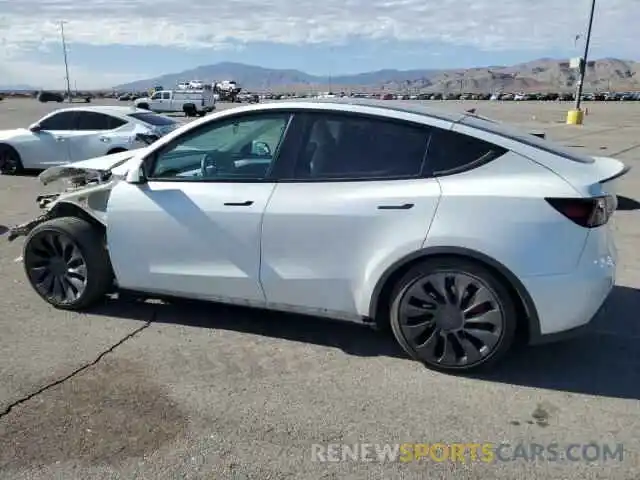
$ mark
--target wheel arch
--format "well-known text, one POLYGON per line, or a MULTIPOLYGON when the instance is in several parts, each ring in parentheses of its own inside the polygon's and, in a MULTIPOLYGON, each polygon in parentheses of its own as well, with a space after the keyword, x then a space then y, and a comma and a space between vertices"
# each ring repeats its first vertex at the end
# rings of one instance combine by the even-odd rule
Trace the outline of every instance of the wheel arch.
POLYGON ((104 234, 106 234, 106 226, 93 215, 87 212, 86 210, 75 204, 70 202, 61 201, 52 207, 48 215, 48 219, 63 217, 74 217, 81 218, 100 230, 104 234))
POLYGON ((5 141, 0 141, 0 148, 5 148, 13 151, 19 158, 22 162, 22 157, 17 147, 9 143, 3 142, 5 141))
POLYGON ((540 325, 537 310, 533 301, 526 288, 513 272, 501 263, 489 256, 478 251, 462 247, 427 247, 406 256, 392 264, 383 274, 374 287, 369 306, 369 317, 373 319, 377 327, 383 329, 387 327, 389 321, 388 310, 394 286, 409 269, 420 262, 429 259, 447 257, 460 258, 480 264, 501 279, 513 295, 518 313, 518 336, 526 343, 540 336, 540 325))

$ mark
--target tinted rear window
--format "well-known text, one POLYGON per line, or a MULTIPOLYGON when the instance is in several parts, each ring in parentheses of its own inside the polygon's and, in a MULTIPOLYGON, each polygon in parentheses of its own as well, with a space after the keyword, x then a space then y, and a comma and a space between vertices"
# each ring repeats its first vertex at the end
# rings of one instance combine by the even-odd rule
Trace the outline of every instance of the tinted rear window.
POLYGON ((486 120, 480 117, 468 115, 460 123, 498 135, 508 139, 517 141, 532 147, 557 155, 559 155, 569 160, 581 163, 594 163, 593 158, 578 153, 553 142, 535 136, 520 130, 495 121, 486 120))
POLYGON ((173 125, 177 123, 176 121, 170 118, 152 113, 146 112, 142 112, 136 113, 129 114, 130 117, 154 126, 164 126, 173 125))
POLYGON ((451 131, 438 128, 433 128, 427 154, 427 169, 430 174, 437 175, 452 174, 475 167, 497 158, 506 153, 506 149, 474 137, 451 131))

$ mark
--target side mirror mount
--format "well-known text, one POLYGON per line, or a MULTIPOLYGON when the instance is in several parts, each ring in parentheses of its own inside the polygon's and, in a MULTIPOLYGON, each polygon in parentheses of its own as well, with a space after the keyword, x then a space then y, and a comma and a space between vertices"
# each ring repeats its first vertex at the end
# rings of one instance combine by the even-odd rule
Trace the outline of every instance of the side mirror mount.
POLYGON ((127 183, 140 185, 146 183, 146 176, 143 169, 142 165, 128 172, 126 179, 127 183))
POLYGON ((41 125, 39 123, 35 123, 29 126, 29 130, 34 133, 35 133, 39 132, 43 130, 41 125))

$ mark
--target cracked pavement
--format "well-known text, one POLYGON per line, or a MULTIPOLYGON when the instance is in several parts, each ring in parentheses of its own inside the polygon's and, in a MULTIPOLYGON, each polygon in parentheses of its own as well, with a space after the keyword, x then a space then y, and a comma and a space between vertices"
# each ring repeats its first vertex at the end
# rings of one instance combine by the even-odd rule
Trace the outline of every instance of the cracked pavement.
MULTIPOLYGON (((568 342, 517 352, 502 369, 479 379, 436 374, 405 358, 393 341, 360 327, 305 317, 194 302, 170 304, 109 301, 87 313, 60 312, 48 307, 30 289, 18 262, 22 242, 0 244, 0 479, 354 479, 530 479, 640 479, 640 321, 635 313, 640 305, 639 211, 621 211, 615 221, 621 264, 612 302, 584 337, 568 342), (594 464, 515 461, 497 464, 432 462, 382 464, 349 461, 326 464, 311 461, 311 444, 369 442, 440 442, 624 443, 625 459, 594 464)), ((481 114, 531 127, 576 148, 623 159, 636 168, 622 181, 622 194, 640 198, 639 136, 640 112, 637 105, 592 105, 584 127, 568 127, 562 124, 568 105, 528 103, 497 104, 471 102, 481 114)), ((30 219, 37 211, 34 200, 40 188, 34 177, 0 177, 0 229, 30 219)), ((5 100, 0 106, 0 128, 20 126, 38 119, 50 105, 5 100)), ((443 108, 466 108, 458 102, 446 102, 443 108)))

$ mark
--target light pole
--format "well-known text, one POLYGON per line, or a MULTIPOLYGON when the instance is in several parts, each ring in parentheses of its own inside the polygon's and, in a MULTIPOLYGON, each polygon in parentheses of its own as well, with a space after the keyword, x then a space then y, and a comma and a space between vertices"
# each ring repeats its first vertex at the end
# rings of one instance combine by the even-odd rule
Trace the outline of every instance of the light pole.
POLYGON ((63 51, 64 60, 66 76, 67 94, 67 99, 70 104, 72 102, 70 82, 68 65, 67 52, 65 37, 64 32, 64 21, 60 21, 61 32, 61 36, 63 51))
POLYGON ((585 45, 584 56, 580 64, 580 77, 577 90, 575 106, 575 111, 580 111, 581 104, 581 100, 586 72, 590 42, 595 9, 596 0, 592 0, 588 26, 587 32, 585 40, 585 45))

